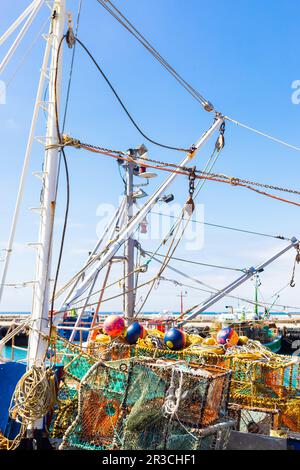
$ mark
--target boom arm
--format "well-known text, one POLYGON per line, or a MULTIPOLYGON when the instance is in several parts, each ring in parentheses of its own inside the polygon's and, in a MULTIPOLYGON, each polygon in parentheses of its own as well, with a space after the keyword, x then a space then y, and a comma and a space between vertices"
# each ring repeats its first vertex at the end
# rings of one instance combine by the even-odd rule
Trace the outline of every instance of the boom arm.
POLYGON ((236 280, 227 286, 205 301, 201 308, 192 313, 183 321, 179 323, 179 326, 183 326, 189 321, 193 319, 200 314, 205 311, 210 307, 220 300, 225 296, 241 285, 255 274, 263 271, 267 266, 280 257, 292 248, 297 248, 299 241, 294 236, 291 240, 291 244, 268 260, 256 268, 252 267, 236 280))

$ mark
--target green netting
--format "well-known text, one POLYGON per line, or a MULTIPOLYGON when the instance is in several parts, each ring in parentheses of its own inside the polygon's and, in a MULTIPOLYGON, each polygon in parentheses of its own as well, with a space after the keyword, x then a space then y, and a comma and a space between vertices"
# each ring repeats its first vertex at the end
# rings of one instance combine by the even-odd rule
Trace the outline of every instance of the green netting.
POLYGON ((138 362, 133 362, 129 375, 127 393, 124 402, 124 412, 122 427, 118 431, 122 438, 124 449, 198 449, 202 438, 198 431, 214 423, 227 414, 227 404, 229 384, 229 374, 216 368, 201 368, 194 369, 184 364, 138 362))
POLYGON ((78 408, 78 394, 76 389, 72 389, 68 387, 62 387, 59 392, 56 405, 53 411, 49 428, 49 434, 51 438, 63 438, 64 435, 68 428, 77 416, 78 408))
POLYGON ((86 354, 78 347, 74 345, 63 339, 58 338, 55 345, 56 349, 56 359, 57 363, 62 364, 66 372, 75 379, 81 381, 82 379, 93 365, 97 362, 96 359, 86 354))
POLYGON ((148 360, 125 359, 106 363, 100 362, 93 366, 80 384, 78 415, 75 421, 65 434, 63 446, 85 449, 103 450, 120 449, 189 449, 200 448, 200 440, 205 439, 198 431, 219 420, 227 411, 227 400, 230 374, 218 368, 193 369, 184 364, 164 363, 156 363, 148 360))
POLYGON ((196 429, 183 427, 180 423, 174 422, 169 426, 169 430, 164 449, 169 450, 225 450, 227 446, 233 424, 233 422, 228 420, 223 420, 212 426, 207 427, 203 430, 198 430, 196 429))
POLYGON ((65 435, 64 445, 70 447, 74 447, 82 449, 109 450, 120 445, 116 429, 117 423, 122 412, 122 405, 125 395, 127 385, 128 373, 128 365, 122 361, 116 361, 113 363, 104 364, 103 362, 94 365, 81 383, 80 387, 78 401, 79 399, 78 415, 76 419, 65 435))
MULTIPOLYGON (((224 356, 208 354, 200 356, 189 351, 178 352, 124 345, 121 341, 111 347, 97 345, 97 355, 106 361, 106 367, 110 369, 105 385, 97 382, 95 372, 88 378, 84 385, 79 383, 98 359, 82 352, 80 348, 58 338, 56 352, 60 363, 64 364, 66 373, 64 387, 69 387, 69 391, 62 388, 59 392, 59 403, 67 406, 63 409, 57 409, 54 417, 59 425, 50 429, 60 430, 59 437, 67 429, 74 420, 76 404, 76 394, 78 385, 82 390, 82 405, 78 415, 76 426, 68 437, 68 445, 81 449, 140 448, 147 449, 173 446, 176 440, 176 448, 194 445, 195 430, 210 426, 219 419, 226 419, 228 396, 230 390, 230 401, 245 407, 262 407, 268 410, 279 409, 284 419, 284 425, 295 431, 299 431, 299 361, 282 356, 271 354, 267 357, 252 359, 243 356, 243 352, 224 356), (186 397, 183 393, 177 415, 170 424, 164 415, 163 408, 170 388, 171 374, 176 360, 184 373, 183 389, 189 391, 186 397), (195 378, 195 370, 210 370, 213 379, 198 380, 197 388, 192 383, 195 378), (109 436, 99 437, 98 429, 103 424, 110 429, 109 436), (67 400, 72 392, 75 399, 73 408, 67 400), (211 364, 223 365, 228 371, 224 374, 224 369, 211 364), (234 374, 230 387, 229 370, 234 374), (108 425, 111 421, 114 425, 114 430, 108 425), (114 360, 119 357, 123 358, 119 361, 114 360)), ((178 389, 179 379, 178 373, 175 377, 175 389, 178 389)), ((103 362, 99 369, 103 373, 103 362)), ((210 441, 208 436, 202 443, 210 441)))

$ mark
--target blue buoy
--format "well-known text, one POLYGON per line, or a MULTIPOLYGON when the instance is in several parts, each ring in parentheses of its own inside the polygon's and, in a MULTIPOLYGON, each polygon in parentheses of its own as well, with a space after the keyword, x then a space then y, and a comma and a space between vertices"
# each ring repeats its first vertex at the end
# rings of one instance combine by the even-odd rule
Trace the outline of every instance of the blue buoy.
POLYGON ((185 334, 184 332, 176 328, 171 328, 171 329, 167 331, 164 337, 164 342, 169 349, 174 350, 180 350, 184 348, 185 346, 186 341, 185 334))
POLYGON ((144 333, 144 328, 140 323, 136 322, 133 322, 128 328, 125 335, 125 340, 130 344, 136 344, 136 343, 140 337, 142 337, 144 333))

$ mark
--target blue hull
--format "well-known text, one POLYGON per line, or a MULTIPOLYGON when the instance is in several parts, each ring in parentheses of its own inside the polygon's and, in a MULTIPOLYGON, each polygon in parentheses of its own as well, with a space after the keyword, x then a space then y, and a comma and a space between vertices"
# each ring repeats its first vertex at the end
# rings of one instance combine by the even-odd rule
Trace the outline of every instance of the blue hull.
POLYGON ((0 364, 0 431, 6 438, 13 439, 17 435, 19 431, 20 425, 11 420, 9 416, 9 411, 11 400, 17 384, 20 379, 26 371, 26 365, 24 364, 13 362, 7 362, 9 363, 0 364))

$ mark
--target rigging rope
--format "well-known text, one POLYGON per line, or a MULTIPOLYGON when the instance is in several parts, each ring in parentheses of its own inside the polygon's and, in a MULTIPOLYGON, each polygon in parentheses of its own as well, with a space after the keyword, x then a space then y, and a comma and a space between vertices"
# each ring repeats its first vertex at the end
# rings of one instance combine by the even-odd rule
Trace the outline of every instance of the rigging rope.
MULTIPOLYGON (((205 110, 210 112, 215 110, 212 104, 207 100, 194 88, 185 80, 179 74, 161 55, 125 16, 110 0, 97 0, 111 16, 115 18, 122 26, 140 42, 156 60, 158 60, 161 64, 191 95, 194 99, 200 103, 205 110)), ((300 152, 300 147, 296 146, 270 135, 244 124, 232 118, 225 116, 225 119, 237 125, 277 143, 296 151, 300 152)))
POLYGON ((39 366, 35 365, 23 375, 16 386, 11 402, 9 413, 11 418, 25 426, 26 428, 31 425, 39 419, 43 418, 53 407, 56 399, 55 380, 55 376, 52 369, 47 369, 45 365, 39 366))
POLYGON ((41 36, 43 32, 45 27, 49 22, 49 16, 43 23, 36 36, 31 43, 20 60, 16 67, 14 71, 6 81, 5 80, 7 89, 13 81, 17 74, 20 70, 24 64, 34 46, 41 36))
POLYGON ((275 137, 258 130, 254 128, 244 124, 225 115, 225 119, 231 122, 252 132, 262 136, 270 140, 280 144, 296 151, 300 152, 300 147, 291 144, 275 137))
POLYGON ((140 32, 134 26, 125 16, 111 1, 107 0, 97 0, 116 20, 146 48, 155 59, 159 61, 164 68, 171 74, 186 91, 192 95, 194 99, 198 101, 206 111, 210 112, 214 111, 213 105, 207 100, 180 75, 160 54, 140 32))

